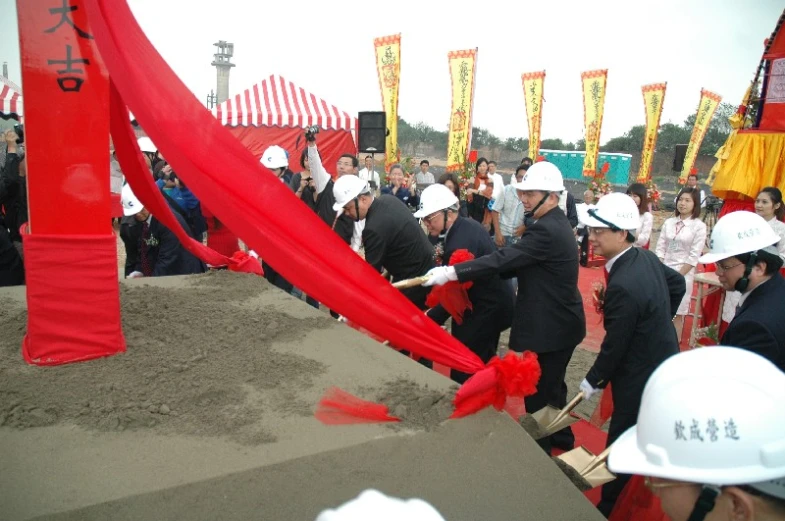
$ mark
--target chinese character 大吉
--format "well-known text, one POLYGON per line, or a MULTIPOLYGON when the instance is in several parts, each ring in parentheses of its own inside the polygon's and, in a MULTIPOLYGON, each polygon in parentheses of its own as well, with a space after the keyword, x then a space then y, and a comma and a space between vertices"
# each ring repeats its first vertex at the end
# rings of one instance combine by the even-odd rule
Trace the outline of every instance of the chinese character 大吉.
POLYGON ((711 442, 716 442, 718 439, 717 433, 719 429, 714 418, 710 418, 707 423, 706 431, 708 435, 711 442))
POLYGON ((68 0, 62 0, 62 5, 63 6, 49 9, 49 13, 53 15, 60 14, 60 21, 54 26, 44 31, 46 33, 53 33, 64 24, 70 25, 80 37, 88 39, 93 39, 92 36, 75 25, 69 16, 69 13, 77 10, 77 7, 68 5, 68 0))
POLYGON ((735 440, 739 440, 736 424, 732 418, 725 422, 725 437, 731 439, 735 440))
POLYGON ((685 435, 685 428, 682 422, 681 421, 677 421, 674 426, 675 439, 678 440, 684 440, 686 441, 687 439, 685 435))
MULTIPOLYGON (((65 69, 57 70, 58 75, 69 74, 84 74, 84 70, 79 68, 72 68, 73 63, 89 65, 91 63, 86 59, 72 59, 72 45, 66 45, 66 60, 48 60, 48 65, 66 65, 65 69)), ((58 83, 62 91, 69 92, 79 92, 85 79, 75 76, 66 77, 58 78, 58 83)))

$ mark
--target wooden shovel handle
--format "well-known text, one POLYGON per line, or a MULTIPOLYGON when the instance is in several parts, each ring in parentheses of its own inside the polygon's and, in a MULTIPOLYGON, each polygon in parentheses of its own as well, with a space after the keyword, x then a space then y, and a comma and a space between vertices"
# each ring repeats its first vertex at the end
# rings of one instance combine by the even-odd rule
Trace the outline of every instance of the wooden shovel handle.
POLYGON ((584 396, 582 392, 579 392, 559 413, 549 426, 557 423, 565 417, 582 401, 584 396))
POLYGON ((394 288, 400 289, 404 289, 413 287, 420 286, 429 280, 431 278, 427 275, 418 277, 399 281, 392 284, 394 288))
POLYGON ((589 464, 580 474, 584 476, 596 469, 606 461, 609 455, 611 447, 609 446, 602 452, 599 455, 595 456, 589 464))

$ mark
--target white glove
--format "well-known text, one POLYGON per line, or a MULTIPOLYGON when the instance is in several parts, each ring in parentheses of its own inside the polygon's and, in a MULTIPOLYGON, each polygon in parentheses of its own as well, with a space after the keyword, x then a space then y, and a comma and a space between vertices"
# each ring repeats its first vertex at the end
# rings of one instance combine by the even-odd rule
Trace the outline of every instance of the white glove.
POLYGON ((134 271, 128 275, 127 278, 140 278, 144 277, 143 273, 138 271, 134 271))
POLYGON ((426 275, 430 278, 422 285, 428 287, 436 285, 443 285, 450 281, 457 281, 458 278, 454 267, 441 266, 432 268, 426 275))
POLYGON ((584 395, 584 400, 589 400, 593 394, 599 391, 599 389, 593 388, 585 378, 580 385, 580 390, 584 395))

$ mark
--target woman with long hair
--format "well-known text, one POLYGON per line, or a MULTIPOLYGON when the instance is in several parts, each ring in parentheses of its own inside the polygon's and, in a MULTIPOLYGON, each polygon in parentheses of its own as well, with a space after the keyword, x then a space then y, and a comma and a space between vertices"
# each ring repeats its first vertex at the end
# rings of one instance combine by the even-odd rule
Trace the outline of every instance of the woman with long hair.
POLYGON ((756 199, 755 204, 755 212, 766 220, 780 239, 777 248, 780 256, 785 262, 785 224, 782 219, 785 219, 785 206, 782 193, 777 187, 766 187, 761 190, 756 199))
POLYGON ((641 183, 634 183, 628 187, 626 194, 632 198, 638 208, 640 223, 635 233, 635 239, 634 246, 643 248, 648 250, 650 241, 651 233, 653 225, 653 216, 648 210, 649 201, 648 200, 648 192, 646 186, 641 183))
POLYGON ((488 160, 483 157, 477 159, 475 170, 475 175, 470 187, 466 190, 469 216, 484 225, 486 229, 490 231, 492 215, 488 207, 488 204, 492 198, 494 186, 493 185, 493 180, 488 174, 488 160))
POLYGON ((460 208, 458 213, 462 217, 469 217, 468 212, 467 203, 461 196, 460 183, 456 174, 452 173, 445 173, 440 176, 437 182, 438 184, 442 184, 446 186, 455 194, 459 201, 460 208))
POLYGON ((680 342, 682 334, 685 316, 689 313, 695 272, 695 268, 702 253, 706 241, 707 229, 705 224, 699 219, 701 210, 699 190, 687 187, 680 194, 677 201, 677 208, 673 217, 667 219, 663 225, 656 248, 656 253, 660 260, 668 266, 679 272, 684 276, 687 290, 677 311, 674 323, 680 342))

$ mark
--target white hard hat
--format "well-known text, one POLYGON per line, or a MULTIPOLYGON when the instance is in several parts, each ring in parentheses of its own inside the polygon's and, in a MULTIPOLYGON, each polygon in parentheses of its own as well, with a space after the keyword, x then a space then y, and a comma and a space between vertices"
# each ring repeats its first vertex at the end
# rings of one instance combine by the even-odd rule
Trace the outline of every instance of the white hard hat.
POLYGON ((420 499, 414 499, 404 500, 387 496, 372 488, 363 492, 356 498, 335 509, 326 510, 320 513, 315 521, 365 521, 369 520, 382 521, 398 521, 405 520, 428 521, 444 521, 444 519, 435 508, 428 503, 420 499))
POLYGON ((144 206, 134 194, 129 184, 127 184, 121 188, 121 202, 125 216, 132 216, 137 214, 143 210, 144 206))
POLYGON ((579 216, 582 223, 586 226, 594 228, 611 228, 612 225, 621 230, 633 231, 638 229, 640 221, 639 209, 631 197, 621 193, 617 192, 608 194, 601 198, 596 205, 589 206, 585 214, 581 213, 579 216))
POLYGON ((288 153, 281 146, 274 145, 267 148, 264 152, 260 160, 261 164, 269 169, 286 168, 289 163, 288 153))
POLYGON ((713 228, 710 241, 710 252, 699 258, 699 263, 714 263, 738 255, 763 249, 778 243, 780 239, 765 219, 754 213, 746 211, 737 211, 726 215, 719 219, 713 228))
POLYGON ((785 400, 785 374, 765 358, 746 350, 717 346, 691 350, 670 357, 657 368, 648 380, 643 393, 637 425, 629 429, 612 445, 608 465, 613 472, 656 477, 707 485, 750 485, 758 489, 779 490, 778 497, 785 497, 785 416, 782 411, 785 400))
POLYGON ((333 189, 333 193, 335 200, 333 210, 337 212, 343 209, 345 205, 357 197, 361 194, 369 192, 368 182, 361 180, 357 175, 343 175, 334 182, 333 189))
POLYGON ((414 217, 418 218, 422 218, 438 211, 443 210, 460 203, 453 191, 443 184, 432 184, 423 190, 421 194, 418 210, 414 213, 414 217))
POLYGON ((157 149, 152 141, 149 137, 140 137, 137 141, 138 145, 142 152, 155 153, 157 149))
POLYGON ((511 182, 512 186, 518 190, 528 191, 533 190, 547 192, 560 192, 565 190, 562 174, 556 165, 546 161, 542 161, 532 165, 525 173, 520 183, 514 180, 511 182))

